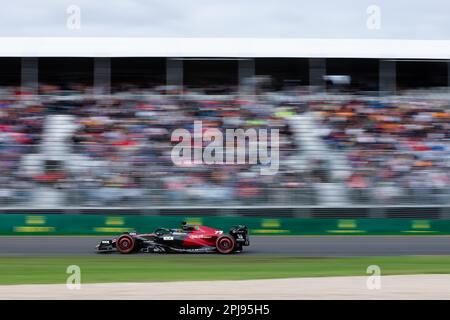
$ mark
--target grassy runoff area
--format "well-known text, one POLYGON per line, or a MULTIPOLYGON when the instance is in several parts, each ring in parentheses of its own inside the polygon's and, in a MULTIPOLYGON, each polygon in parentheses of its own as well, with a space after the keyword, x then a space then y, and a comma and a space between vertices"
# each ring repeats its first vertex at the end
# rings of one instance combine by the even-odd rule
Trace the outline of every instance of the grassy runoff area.
POLYGON ((380 257, 326 258, 281 257, 280 256, 270 257, 237 255, 228 256, 206 255, 138 255, 132 256, 110 255, 83 257, 0 257, 0 285, 25 284, 65 283, 68 276, 65 271, 69 265, 78 265, 81 269, 81 283, 120 282, 138 282, 196 280, 231 280, 306 277, 341 276, 361 276, 366 275, 367 266, 374 264, 380 266, 382 275, 409 274, 443 274, 450 273, 450 256, 426 256, 380 257))

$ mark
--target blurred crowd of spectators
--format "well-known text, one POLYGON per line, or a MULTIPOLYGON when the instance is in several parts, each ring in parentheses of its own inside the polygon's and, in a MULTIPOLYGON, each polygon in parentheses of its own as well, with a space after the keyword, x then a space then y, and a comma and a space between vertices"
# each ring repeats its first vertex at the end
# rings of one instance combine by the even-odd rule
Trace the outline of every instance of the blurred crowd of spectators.
POLYGON ((449 203, 450 193, 450 113, 448 101, 440 101, 393 99, 386 99, 382 102, 369 99, 358 99, 351 101, 317 101, 311 104, 311 108, 317 111, 322 125, 322 137, 333 150, 343 152, 352 169, 346 181, 347 188, 350 190, 352 202, 364 202, 371 201, 376 204, 396 204, 401 203, 424 204, 436 204, 449 203))
POLYGON ((4 202, 9 200, 24 201, 29 197, 29 191, 33 186, 33 181, 21 172, 20 163, 23 156, 36 151, 36 147, 40 141, 44 118, 44 107, 39 103, 28 101, 23 97, 28 94, 19 90, 9 89, 3 89, 0 93, 0 166, 1 170, 0 179, 0 202, 4 202))
MULTIPOLYGON (((331 171, 336 170, 329 161, 333 154, 340 154, 348 165, 344 183, 349 203, 394 204, 441 204, 450 202, 450 115, 448 101, 403 99, 377 99, 364 97, 351 99, 306 99, 304 95, 290 93, 287 97, 267 91, 246 97, 232 91, 220 94, 209 95, 204 91, 190 91, 185 88, 173 87, 137 88, 125 86, 109 95, 94 95, 90 87, 72 87, 68 92, 54 86, 42 86, 39 95, 31 95, 23 90, 1 88, 0 96, 0 203, 22 204, 29 203, 33 192, 42 187, 58 190, 66 205, 96 206, 109 205, 121 206, 174 205, 321 205, 316 185, 335 181, 331 171), (227 129, 280 129, 280 166, 276 175, 260 175, 260 164, 218 165, 195 164, 189 161, 181 166, 173 164, 171 153, 176 142, 170 140, 174 129, 186 129, 193 133, 194 121, 202 121, 203 129, 216 128, 223 132, 227 129), (71 146, 66 163, 51 162, 40 174, 26 174, 23 160, 26 155, 41 152, 38 147, 43 138, 45 119, 54 114, 70 115, 77 128, 66 143, 71 146), (322 140, 332 153, 310 159, 302 155, 302 146, 297 135, 308 134, 295 127, 294 116, 301 115, 306 111, 313 111, 322 140)), ((192 144, 194 148, 204 148, 208 142, 201 145, 192 144)))
MULTIPOLYGON (((303 196, 306 203, 312 199, 302 189, 308 188, 307 179, 294 167, 289 165, 289 159, 295 159, 298 148, 288 119, 299 111, 292 107, 284 107, 263 97, 249 100, 233 95, 216 96, 209 98, 204 95, 188 95, 166 94, 160 91, 136 90, 131 94, 117 94, 113 99, 88 99, 81 101, 79 107, 71 108, 70 113, 76 116, 79 127, 73 137, 74 153, 83 155, 86 160, 80 164, 76 175, 71 176, 69 181, 71 186, 75 185, 80 194, 73 198, 73 202, 79 203, 80 199, 90 205, 110 203, 120 205, 127 201, 145 204, 197 205, 206 204, 266 204, 287 201, 286 196, 290 190, 289 199, 297 193, 299 198, 303 196), (171 158, 171 152, 176 142, 171 142, 171 133, 176 129, 186 129, 193 133, 194 121, 202 121, 203 130, 214 127, 224 132, 226 128, 234 129, 261 128, 280 129, 280 166, 277 175, 261 176, 259 164, 219 165, 211 165, 188 163, 181 166, 174 165, 171 158)), ((205 141, 202 146, 192 144, 193 148, 203 148, 209 143, 205 141)))

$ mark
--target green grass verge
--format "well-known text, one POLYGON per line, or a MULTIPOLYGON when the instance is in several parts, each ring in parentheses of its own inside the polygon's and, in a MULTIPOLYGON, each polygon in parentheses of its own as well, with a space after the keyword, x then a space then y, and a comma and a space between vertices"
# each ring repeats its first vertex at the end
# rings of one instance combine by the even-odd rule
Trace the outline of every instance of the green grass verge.
POLYGON ((83 257, 0 257, 0 284, 28 284, 65 283, 67 278, 66 269, 68 265, 78 265, 81 269, 82 283, 171 281, 180 280, 232 280, 278 278, 365 275, 368 266, 374 264, 380 266, 382 275, 409 274, 445 274, 450 273, 450 256, 426 256, 380 257, 331 258, 310 258, 277 256, 269 257, 237 255, 229 256, 203 255, 166 255, 139 256, 103 255, 104 256, 83 257))

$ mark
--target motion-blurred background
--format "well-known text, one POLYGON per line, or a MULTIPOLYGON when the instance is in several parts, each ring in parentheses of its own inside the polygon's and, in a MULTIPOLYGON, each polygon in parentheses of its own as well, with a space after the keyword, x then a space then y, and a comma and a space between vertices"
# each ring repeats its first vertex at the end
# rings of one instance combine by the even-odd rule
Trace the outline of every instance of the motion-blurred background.
POLYGON ((170 213, 193 214, 247 214, 296 216, 450 218, 450 108, 450 58, 448 3, 441 0, 422 2, 380 0, 376 5, 368 1, 284 1, 280 3, 264 0, 256 4, 249 1, 198 1, 188 4, 179 0, 71 2, 60 2, 19 0, 2 4, 0 37, 0 211, 9 213, 26 208, 28 212, 87 212, 91 209, 131 209, 135 212, 157 214, 168 208, 170 213), (176 167, 169 156, 174 144, 169 140, 174 129, 192 130, 195 121, 202 121, 204 128, 275 128, 280 130, 280 166, 277 175, 261 176, 259 165, 201 165, 190 163, 176 167))
POLYGON ((370 215, 370 206, 427 206, 435 215, 445 212, 440 206, 450 205, 450 155, 449 62, 445 60, 308 58, 50 58, 0 58, 0 201, 3 208, 21 207, 54 209, 98 207, 228 207, 279 206, 284 208, 317 207, 341 208, 359 206, 358 215, 370 215), (192 131, 194 121, 202 120, 204 128, 276 128, 280 130, 280 167, 277 175, 261 176, 257 165, 195 165, 175 166, 169 156, 174 144, 170 140, 171 132, 179 127, 192 131))

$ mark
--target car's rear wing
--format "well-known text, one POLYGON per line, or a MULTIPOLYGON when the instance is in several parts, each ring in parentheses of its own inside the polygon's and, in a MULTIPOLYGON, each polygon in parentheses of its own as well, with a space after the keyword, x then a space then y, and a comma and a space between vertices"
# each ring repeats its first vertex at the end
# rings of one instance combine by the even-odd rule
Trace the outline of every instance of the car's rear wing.
POLYGON ((236 242, 241 244, 242 245, 247 246, 249 245, 248 228, 247 226, 241 225, 237 225, 232 227, 231 228, 229 231, 230 235, 231 235, 235 238, 236 242))
POLYGON ((229 232, 232 233, 248 234, 248 227, 244 225, 237 225, 230 228, 229 232))

